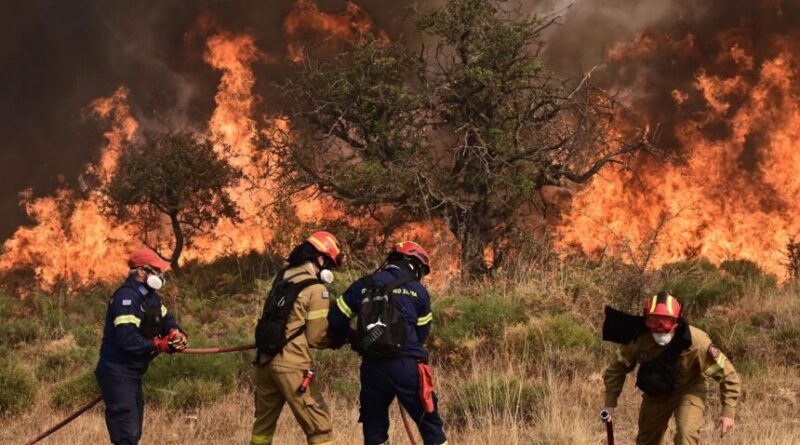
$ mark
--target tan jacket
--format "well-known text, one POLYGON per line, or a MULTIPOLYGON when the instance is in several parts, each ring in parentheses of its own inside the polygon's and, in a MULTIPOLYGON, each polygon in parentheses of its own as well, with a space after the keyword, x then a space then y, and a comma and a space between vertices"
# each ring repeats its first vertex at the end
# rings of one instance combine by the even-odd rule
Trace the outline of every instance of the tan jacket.
MULTIPOLYGON (((680 355, 677 365, 677 375, 676 394, 691 392, 705 394, 707 390, 707 377, 712 378, 719 382, 723 416, 734 418, 737 401, 741 394, 741 386, 739 377, 729 360, 712 342, 707 333, 693 326, 689 326, 692 342, 691 346, 680 355)), ((618 398, 623 388, 626 375, 635 369, 637 363, 642 363, 659 355, 666 348, 657 345, 649 331, 631 343, 620 346, 604 374, 605 390, 605 406, 616 407, 618 398)))
MULTIPOLYGON (((331 300, 330 295, 325 286, 321 284, 312 284, 300 292, 287 322, 287 339, 304 326, 305 330, 303 335, 299 335, 286 345, 282 352, 276 355, 268 364, 277 370, 312 370, 312 362, 309 348, 323 349, 329 346, 330 342, 327 336, 328 323, 327 318, 331 300)), ((317 274, 315 268, 309 261, 299 266, 285 270, 284 277, 295 283, 311 278, 316 278, 317 274)), ((260 356, 260 364, 267 363, 272 356, 260 356)))

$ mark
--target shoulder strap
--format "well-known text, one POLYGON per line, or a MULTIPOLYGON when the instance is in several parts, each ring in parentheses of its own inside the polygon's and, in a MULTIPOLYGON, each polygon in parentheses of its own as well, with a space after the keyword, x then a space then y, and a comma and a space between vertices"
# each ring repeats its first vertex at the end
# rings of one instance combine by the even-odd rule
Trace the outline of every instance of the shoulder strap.
POLYGON ((397 278, 385 286, 386 291, 389 292, 409 282, 414 281, 414 279, 408 275, 404 275, 397 278))
POLYGON ((375 286, 375 282, 373 276, 373 274, 369 274, 364 277, 365 287, 366 288, 370 288, 375 286))
MULTIPOLYGON (((319 279, 315 278, 311 278, 295 283, 290 283, 292 287, 296 289, 298 294, 304 289, 309 286, 315 284, 322 283, 319 279)), ((286 345, 304 333, 305 329, 305 322, 297 331, 287 338, 286 345)))
POLYGON ((314 284, 322 284, 322 282, 317 278, 309 278, 296 283, 290 283, 292 287, 296 288, 300 291, 301 291, 307 287, 314 284))

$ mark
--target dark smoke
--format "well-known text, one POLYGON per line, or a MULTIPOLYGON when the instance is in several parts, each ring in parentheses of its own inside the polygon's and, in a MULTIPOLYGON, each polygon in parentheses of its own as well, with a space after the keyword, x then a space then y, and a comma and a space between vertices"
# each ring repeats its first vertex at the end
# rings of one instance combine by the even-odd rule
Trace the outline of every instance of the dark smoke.
MULTIPOLYGON (((598 71, 597 81, 604 87, 623 89, 634 93, 630 105, 640 124, 660 125, 662 130, 658 143, 662 148, 675 150, 680 148, 675 133, 675 126, 678 122, 707 116, 707 103, 693 85, 701 69, 706 75, 727 78, 743 73, 729 55, 732 47, 737 46, 754 57, 754 67, 745 74, 747 82, 757 80, 761 64, 777 56, 776 40, 783 39, 792 43, 794 49, 800 47, 800 34, 796 25, 800 22, 800 2, 793 0, 718 0, 702 2, 680 0, 666 2, 658 0, 612 0, 600 1, 578 0, 565 15, 563 26, 556 27, 550 36, 548 59, 550 67, 563 74, 574 77, 596 65, 602 64, 605 68, 598 71), (608 53, 618 42, 631 42, 638 34, 663 43, 656 52, 615 61, 608 61, 608 53), (675 89, 688 94, 687 102, 678 105, 672 95, 675 89)), ((724 118, 704 123, 702 131, 709 140, 727 139, 731 133, 728 121, 724 118)), ((727 115, 733 115, 748 98, 748 91, 725 98, 731 105, 727 115)), ((752 170, 759 153, 753 152, 745 155, 743 166, 752 170)), ((768 139, 762 138, 748 146, 750 150, 757 150, 768 139)))
MULTIPOLYGON (((198 30, 198 18, 205 14, 215 18, 216 28, 248 33, 256 37, 258 48, 268 56, 257 68, 257 93, 265 97, 260 106, 267 108, 277 106, 278 93, 271 84, 292 70, 285 61, 285 43, 282 33, 282 22, 293 0, 207 0, 203 1, 163 0, 112 1, 108 0, 34 0, 18 1, 4 0, 0 22, 0 56, 1 63, 0 127, 4 171, 0 178, 0 240, 9 236, 18 225, 27 222, 24 212, 18 205, 18 192, 30 187, 36 196, 48 195, 60 186, 74 186, 86 163, 96 160, 103 145, 102 125, 87 112, 87 105, 98 97, 111 95, 121 84, 129 87, 132 112, 144 126, 162 124, 203 128, 214 108, 214 95, 220 75, 201 60, 208 31, 198 30)), ((402 26, 403 4, 373 0, 361 3, 388 33, 399 34, 402 26)), ((345 1, 319 1, 320 8, 327 11, 342 11, 345 1)))
MULTIPOLYGON (((219 74, 203 62, 204 41, 210 30, 197 26, 202 16, 214 17, 215 28, 251 34, 266 57, 257 67, 256 93, 263 98, 259 105, 266 114, 281 105, 274 84, 294 69, 286 61, 282 22, 294 0, 145 0, 133 1, 87 0, 58 1, 48 0, 4 1, 0 21, 0 52, 2 63, 2 94, 0 104, 0 132, 3 136, 4 174, 0 176, 0 239, 6 238, 26 217, 18 205, 17 192, 32 186, 35 197, 49 194, 58 186, 74 184, 85 163, 95 160, 103 143, 101 123, 87 117, 86 106, 96 98, 110 95, 122 84, 130 89, 131 108, 136 118, 146 126, 163 124, 203 128, 214 108, 214 98, 219 74)), ((795 33, 799 17, 797 1, 763 0, 717 0, 702 2, 691 0, 524 0, 522 5, 542 12, 565 11, 561 23, 549 33, 548 64, 561 75, 575 77, 595 65, 606 62, 609 50, 617 43, 630 41, 639 33, 669 34, 676 39, 692 33, 697 46, 686 54, 675 48, 649 58, 640 58, 635 64, 609 63, 597 76, 605 86, 626 88, 637 84, 632 106, 647 121, 663 124, 662 145, 677 145, 671 129, 674 123, 699 111, 703 100, 692 96, 679 110, 671 96, 672 89, 690 90, 698 68, 725 49, 715 37, 720 31, 750 23, 736 39, 761 61, 770 56, 770 35, 795 33)), ((392 39, 402 34, 413 39, 413 20, 405 10, 413 1, 357 0, 392 39)), ((347 3, 343 0, 316 0, 322 11, 341 11, 347 3)), ((724 122, 711 122, 704 131, 723 138, 729 130, 724 122)), ((757 153, 743 157, 743 164, 758 162, 757 153)), ((725 65, 715 65, 711 74, 725 75, 725 65)), ((425 8, 442 0, 415 2, 425 8)), ((753 150, 764 141, 753 137, 753 150)))

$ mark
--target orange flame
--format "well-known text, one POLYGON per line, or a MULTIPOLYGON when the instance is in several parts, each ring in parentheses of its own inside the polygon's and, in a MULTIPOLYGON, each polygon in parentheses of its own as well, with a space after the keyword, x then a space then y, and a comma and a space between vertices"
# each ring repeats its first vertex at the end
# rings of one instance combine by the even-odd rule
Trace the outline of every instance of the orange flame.
MULTIPOLYGON (((307 42, 317 37, 318 44, 332 45, 340 42, 353 43, 361 41, 374 32, 375 27, 374 23, 364 9, 349 0, 344 11, 337 14, 328 13, 321 11, 313 0, 296 0, 283 24, 284 31, 287 37, 287 51, 289 60, 295 63, 301 62, 304 57, 303 53, 307 47, 307 42)), ((379 40, 388 41, 388 36, 381 30, 378 34, 379 40)))
MULTIPOLYGON (((737 258, 753 260, 770 273, 785 277, 785 246, 800 230, 798 193, 800 189, 800 150, 796 149, 800 139, 800 105, 790 98, 798 95, 798 59, 788 45, 778 43, 776 53, 755 65, 753 54, 723 36, 719 39, 726 49, 715 62, 724 62, 735 67, 737 72, 728 76, 712 75, 702 68, 695 72, 695 80, 689 91, 673 90, 672 96, 679 108, 691 97, 705 104, 702 117, 682 120, 678 125, 677 138, 685 156, 685 162, 664 164, 641 158, 633 171, 619 169, 607 171, 574 198, 571 211, 559 229, 560 243, 594 255, 605 254, 618 255, 634 260, 650 244, 655 246, 651 266, 693 257, 704 257, 714 262, 737 258), (730 132, 721 137, 704 130, 704 125, 719 121, 727 122, 730 132), (732 97, 742 102, 733 107, 732 97)), ((637 52, 659 51, 651 39, 640 39, 625 51, 618 47, 611 56, 636 59, 637 52)), ((673 45, 691 45, 692 39, 688 37, 673 45)))
MULTIPOLYGON (((30 227, 20 227, 11 238, 5 241, 0 259, 0 272, 20 268, 30 268, 34 270, 38 283, 45 288, 52 288, 62 279, 70 289, 97 280, 103 281, 124 273, 126 267, 123 260, 131 242, 131 229, 124 226, 114 226, 101 215, 97 191, 90 191, 87 198, 77 198, 73 192, 60 189, 55 196, 33 199, 29 190, 20 194, 28 216, 36 223, 30 227)), ((88 166, 87 171, 98 176, 102 182, 107 179, 115 167, 122 144, 131 140, 136 131, 138 123, 131 117, 127 102, 128 89, 120 87, 112 96, 94 101, 91 105, 93 112, 99 116, 110 121, 111 127, 105 134, 107 143, 97 166, 88 166)))

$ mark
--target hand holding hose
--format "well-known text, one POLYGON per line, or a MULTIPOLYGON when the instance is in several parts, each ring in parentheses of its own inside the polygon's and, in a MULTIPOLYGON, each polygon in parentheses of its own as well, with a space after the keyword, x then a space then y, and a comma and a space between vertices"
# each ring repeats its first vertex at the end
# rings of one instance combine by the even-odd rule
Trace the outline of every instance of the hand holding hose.
POLYGON ((189 343, 189 339, 187 335, 183 332, 177 329, 171 329, 168 335, 169 344, 172 349, 177 352, 181 352, 187 348, 189 343))

